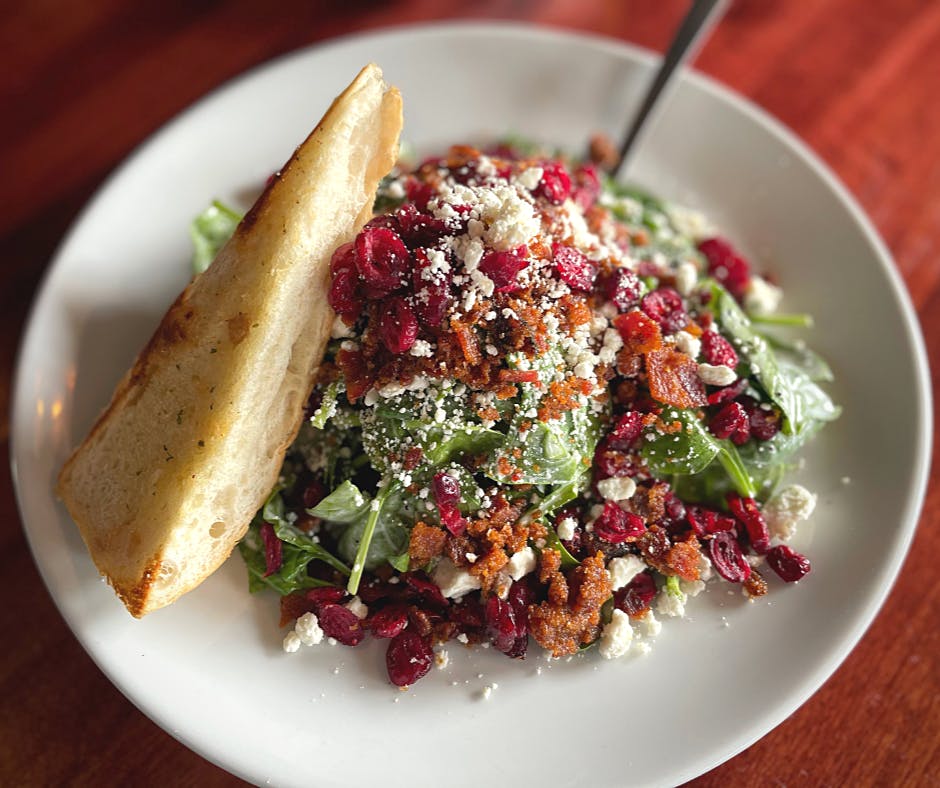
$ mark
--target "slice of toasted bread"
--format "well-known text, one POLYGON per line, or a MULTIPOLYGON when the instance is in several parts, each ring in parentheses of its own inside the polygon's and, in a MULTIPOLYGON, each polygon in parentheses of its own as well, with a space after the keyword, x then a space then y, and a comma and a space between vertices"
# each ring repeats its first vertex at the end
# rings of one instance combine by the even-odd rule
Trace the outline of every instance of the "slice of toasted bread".
POLYGON ((339 245, 352 239, 369 217, 378 182, 395 165, 402 117, 399 91, 384 84, 380 69, 370 64, 355 78, 257 201, 208 270, 182 292, 115 391, 111 403, 59 474, 58 492, 78 526, 94 562, 135 617, 167 605, 202 581, 226 559, 275 483, 286 449, 296 434, 335 317, 327 302, 330 256, 339 245))

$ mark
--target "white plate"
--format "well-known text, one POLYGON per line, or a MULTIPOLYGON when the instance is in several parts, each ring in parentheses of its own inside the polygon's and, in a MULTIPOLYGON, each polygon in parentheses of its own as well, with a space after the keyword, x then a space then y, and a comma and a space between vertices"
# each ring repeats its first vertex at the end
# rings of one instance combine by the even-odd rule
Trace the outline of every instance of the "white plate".
POLYGON ((141 621, 132 620, 95 571, 69 518, 52 494, 54 476, 188 275, 188 221, 215 196, 235 201, 281 163, 361 65, 374 59, 405 95, 406 137, 423 150, 512 130, 578 151, 591 131, 619 132, 651 69, 650 55, 611 41, 511 25, 452 25, 396 30, 344 40, 284 57, 216 91, 153 136, 117 171, 84 212, 57 255, 35 306, 20 358, 13 416, 13 462, 22 516, 37 563, 63 615, 102 670, 143 711, 188 746, 246 779, 283 785, 413 785, 417 772, 453 786, 478 784, 482 770, 507 785, 670 784, 692 778, 740 751, 782 721, 825 680, 856 643, 889 590, 912 536, 926 480, 930 418, 926 363, 916 322, 890 258, 852 199, 806 148, 762 112, 701 76, 686 77, 637 160, 636 178, 657 192, 702 208, 762 265, 776 272, 788 292, 786 306, 811 311, 818 321, 811 340, 832 362, 844 415, 811 450, 801 475, 821 497, 817 516, 796 541, 813 559, 814 572, 795 588, 773 582, 770 596, 753 605, 720 586, 690 603, 688 622, 668 621, 651 656, 608 663, 592 655, 550 666, 534 656, 521 663, 487 651, 470 654, 452 645, 450 665, 403 693, 386 684, 381 647, 323 647, 288 656, 281 651, 275 598, 248 596, 243 566, 236 556, 195 593, 141 621), (480 699, 482 687, 497 684, 489 702, 480 699))

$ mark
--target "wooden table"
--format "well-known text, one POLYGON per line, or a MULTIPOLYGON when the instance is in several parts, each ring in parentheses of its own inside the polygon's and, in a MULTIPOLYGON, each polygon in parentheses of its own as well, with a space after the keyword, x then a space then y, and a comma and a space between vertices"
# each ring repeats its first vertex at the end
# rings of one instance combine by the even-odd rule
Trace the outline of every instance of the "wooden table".
MULTIPOLYGON (((55 248, 84 202, 131 149, 164 122, 220 82, 277 54, 338 34, 391 24, 462 15, 521 19, 603 33, 661 50, 686 5, 679 0, 552 0, 515 0, 364 2, 327 3, 296 0, 142 4, 118 0, 85 0, 67 5, 46 0, 6 0, 0 20, 0 254, 0 413, 8 414, 13 359, 30 301, 55 248)), ((920 316, 934 370, 934 397, 940 361, 940 4, 929 0, 739 0, 698 59, 698 67, 741 92, 788 124, 833 167, 866 209, 893 252, 920 316)), ((940 463, 934 463, 931 487, 913 548, 888 602, 858 647, 825 686, 793 716, 750 749, 695 781, 692 785, 940 785, 940 594, 934 552, 940 552, 940 463)), ((0 784, 234 784, 238 781, 191 752, 145 718, 103 677, 66 627, 44 589, 21 531, 8 472, 2 475, 0 567, 6 604, 0 605, 0 628, 7 642, 0 655, 0 784)), ((9 440, 8 418, 2 418, 0 439, 9 440)))

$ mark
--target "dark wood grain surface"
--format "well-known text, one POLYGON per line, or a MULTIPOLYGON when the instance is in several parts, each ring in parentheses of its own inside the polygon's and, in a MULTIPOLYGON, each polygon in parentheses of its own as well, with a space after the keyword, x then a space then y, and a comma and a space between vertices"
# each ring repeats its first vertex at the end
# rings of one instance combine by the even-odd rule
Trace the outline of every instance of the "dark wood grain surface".
MULTIPOLYGON (((7 0, 0 5, 0 409, 0 440, 8 443, 10 386, 15 354, 30 302, 55 248, 87 198, 130 150, 165 121, 222 81, 280 53, 335 35, 393 24, 456 16, 521 19, 601 33, 662 50, 686 5, 678 0, 484 0, 471 4, 427 0, 263 3, 246 0, 182 2, 7 0)), ((829 163, 863 205, 891 249, 920 317, 932 365, 935 398, 940 366, 940 3, 928 0, 739 0, 700 56, 696 66, 747 96, 787 124, 829 163)), ((940 553, 940 466, 937 462, 912 550, 887 602, 867 634, 835 675, 794 715, 752 747, 692 783, 697 786, 940 785, 940 588, 937 557, 940 553)), ((37 574, 21 529, 8 471, 0 477, 0 575, 6 600, 0 607, 0 772, 2 785, 231 785, 239 781, 191 752, 143 716, 101 674, 65 626, 37 574)))

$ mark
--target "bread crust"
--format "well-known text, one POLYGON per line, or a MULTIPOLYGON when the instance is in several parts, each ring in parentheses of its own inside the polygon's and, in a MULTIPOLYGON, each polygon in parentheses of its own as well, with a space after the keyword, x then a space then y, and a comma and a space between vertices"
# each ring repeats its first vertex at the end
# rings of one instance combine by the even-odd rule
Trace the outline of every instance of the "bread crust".
POLYGON ((352 239, 369 217, 378 183, 396 162, 402 119, 400 94, 385 84, 378 66, 368 65, 333 103, 324 117, 262 193, 210 267, 183 290, 112 395, 110 403, 59 473, 57 491, 76 523, 96 565, 134 617, 166 605, 199 584, 227 558, 276 481, 284 454, 296 435, 335 318, 327 302, 330 258, 336 247, 352 239))

